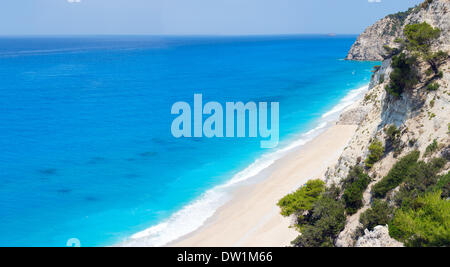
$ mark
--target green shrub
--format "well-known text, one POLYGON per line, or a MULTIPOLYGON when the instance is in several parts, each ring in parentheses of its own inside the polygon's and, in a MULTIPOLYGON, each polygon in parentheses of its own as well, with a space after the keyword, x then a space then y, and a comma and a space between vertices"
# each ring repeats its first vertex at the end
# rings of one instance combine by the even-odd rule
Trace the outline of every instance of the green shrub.
POLYGON ((412 247, 430 247, 449 246, 450 244, 450 201, 448 200, 441 199, 441 191, 428 193, 424 196, 418 197, 415 201, 413 208, 407 209, 400 209, 396 212, 393 220, 389 226, 389 235, 402 242, 407 246, 412 247))
POLYGON ((395 200, 398 206, 406 207, 410 207, 415 199, 431 189, 438 183, 439 178, 437 175, 440 170, 446 165, 447 161, 443 158, 436 158, 427 163, 421 161, 414 165, 408 172, 407 176, 404 180, 404 184, 400 188, 399 192, 395 195, 395 200))
POLYGON ((402 53, 393 57, 391 65, 393 69, 390 75, 390 82, 385 88, 388 93, 394 96, 399 97, 404 91, 408 89, 412 89, 418 82, 418 77, 417 72, 415 67, 417 60, 417 58, 413 56, 408 56, 404 53, 402 53))
POLYGON ((394 150, 394 157, 397 157, 400 153, 402 149, 401 141, 400 136, 401 138, 401 131, 394 125, 390 125, 389 127, 385 129, 386 136, 386 140, 385 151, 387 152, 393 150, 394 150))
POLYGON ((425 156, 429 156, 428 155, 432 154, 438 150, 439 146, 439 145, 436 139, 435 138, 431 144, 427 146, 425 153, 425 156))
POLYGON ((436 184, 438 180, 437 173, 440 172, 447 162, 447 160, 443 158, 435 158, 426 163, 422 161, 419 162, 409 170, 408 176, 405 182, 405 186, 410 190, 418 189, 423 192, 428 188, 436 184))
POLYGON ((334 246, 334 241, 342 230, 344 229, 346 221, 345 210, 344 204, 340 201, 337 201, 333 198, 324 196, 324 197, 317 201, 314 205, 310 222, 301 230, 302 234, 292 242, 293 245, 299 247, 330 247, 334 246))
POLYGON ((401 51, 397 48, 392 48, 387 45, 384 45, 383 47, 386 53, 387 54, 383 56, 385 59, 390 58, 395 55, 396 55, 401 51))
POLYGON ((373 186, 372 191, 372 195, 376 198, 381 198, 385 197, 388 192, 393 189, 397 187, 408 175, 409 170, 416 164, 418 159, 420 155, 420 151, 414 151, 400 159, 392 168, 386 176, 379 182, 373 186))
POLYGON ((448 53, 443 51, 438 51, 436 52, 425 52, 423 55, 424 60, 428 62, 432 71, 437 76, 441 79, 442 77, 439 71, 439 67, 444 63, 445 63, 448 58, 448 53))
POLYGON ((392 219, 394 210, 387 202, 377 199, 372 203, 371 209, 370 208, 360 215, 360 222, 362 225, 361 229, 363 232, 366 228, 371 231, 373 230, 375 226, 382 225, 388 225, 392 219))
POLYGON ((411 51, 415 51, 426 52, 428 51, 433 41, 439 37, 441 33, 441 30, 437 28, 434 28, 426 22, 422 22, 424 23, 406 25, 404 29, 404 33, 407 39, 408 43, 408 47, 411 51))
POLYGON ((383 145, 380 140, 375 139, 370 145, 368 149, 369 149, 369 154, 365 162, 365 163, 368 168, 372 168, 375 163, 379 161, 382 157, 384 153, 384 149, 383 145))
POLYGON ((370 178, 364 171, 361 167, 355 165, 350 171, 348 176, 344 182, 344 186, 345 190, 342 198, 345 204, 347 214, 353 214, 357 212, 363 205, 363 193, 367 187, 370 182, 370 178))
POLYGON ((325 190, 325 183, 321 180, 310 180, 302 187, 295 192, 287 195, 280 200, 277 205, 281 208, 281 214, 284 216, 289 216, 293 214, 301 215, 304 211, 311 210, 315 202, 319 199, 321 195, 325 190))
POLYGON ((430 91, 437 91, 439 88, 440 87, 439 84, 438 84, 434 82, 435 83, 428 84, 427 86, 427 90, 430 91))
POLYGON ((438 181, 435 186, 430 189, 429 191, 442 191, 442 193, 441 197, 444 199, 448 199, 450 196, 450 172, 446 172, 448 173, 439 177, 438 176, 438 181))
POLYGON ((397 139, 395 138, 399 137, 400 133, 401 133, 399 129, 393 124, 394 125, 391 125, 387 128, 386 128, 385 132, 388 138, 393 139, 397 139))

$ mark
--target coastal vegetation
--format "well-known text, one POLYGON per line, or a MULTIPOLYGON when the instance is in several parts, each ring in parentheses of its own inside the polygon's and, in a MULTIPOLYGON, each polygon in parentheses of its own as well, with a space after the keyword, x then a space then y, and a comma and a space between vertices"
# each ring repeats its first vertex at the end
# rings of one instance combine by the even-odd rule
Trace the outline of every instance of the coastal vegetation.
POLYGON ((441 187, 437 186, 438 182, 443 178, 437 174, 445 165, 447 161, 442 158, 434 158, 427 163, 423 161, 419 161, 409 168, 408 171, 403 174, 404 178, 404 183, 400 187, 394 199, 397 206, 404 207, 410 207, 415 199, 426 192, 442 189, 441 187))
POLYGON ((412 89, 418 82, 418 76, 416 68, 417 58, 414 56, 409 56, 403 52, 398 55, 393 56, 391 65, 393 69, 390 75, 390 80, 389 84, 385 87, 388 92, 395 97, 399 97, 404 91, 408 89, 412 89))
POLYGON ((388 204, 388 202, 379 199, 375 199, 370 208, 361 214, 360 219, 361 226, 358 231, 360 235, 366 229, 372 231, 375 226, 382 225, 386 225, 390 223, 393 217, 394 208, 388 204))
POLYGON ((396 157, 400 154, 402 150, 401 136, 401 132, 395 125, 391 125, 385 129, 386 138, 385 143, 385 152, 394 151, 394 157, 396 157))
POLYGON ((406 208, 401 208, 396 211, 393 221, 389 226, 389 234, 396 239, 402 241, 406 246, 415 247, 426 247, 431 246, 433 247, 450 246, 450 201, 441 198, 441 191, 437 191, 427 193, 426 194, 415 199, 411 205, 406 208))
POLYGON ((325 183, 321 180, 309 180, 307 184, 299 189, 295 192, 288 195, 281 199, 278 203, 278 205, 281 209, 281 214, 284 216, 289 216, 295 214, 299 217, 303 217, 303 212, 311 210, 315 202, 320 198, 322 194, 325 190, 325 183))
POLYGON ((405 25, 404 32, 406 39, 405 43, 408 51, 417 52, 421 53, 422 55, 426 55, 430 53, 430 48, 434 40, 435 40, 440 36, 441 30, 437 28, 434 28, 426 22, 422 22, 424 23, 405 25))
POLYGON ((363 168, 355 165, 341 186, 334 185, 325 187, 324 183, 319 180, 313 180, 293 194, 284 197, 278 204, 282 210, 282 215, 287 216, 294 214, 297 216, 297 228, 302 234, 291 243, 296 247, 329 247, 333 246, 336 239, 340 232, 344 229, 346 221, 346 216, 355 213, 362 205, 363 193, 370 181, 370 177, 365 173, 363 168), (307 192, 316 192, 307 197, 307 192), (293 203, 302 203, 300 206, 293 203), (320 191, 320 195, 316 194, 320 191))
POLYGON ((377 139, 376 139, 370 144, 369 149, 369 154, 365 162, 367 168, 372 168, 374 164, 380 160, 384 153, 384 147, 382 143, 382 142, 377 139))
MULTIPOLYGON (((448 92, 448 49, 446 45, 448 39, 446 26, 448 1, 436 0, 427 0, 417 7, 389 16, 364 32, 349 52, 348 59, 370 60, 384 56, 383 66, 374 66, 370 90, 362 103, 369 113, 362 122, 358 121, 359 129, 335 166, 330 167, 326 174, 327 184, 335 183, 324 190, 309 210, 302 210, 303 220, 298 229, 302 234, 292 243, 296 246, 396 246, 423 247, 450 246, 450 147, 447 134, 450 134, 450 124, 448 120, 448 92), (404 25, 408 21, 425 21, 431 21, 443 29, 435 28, 426 22, 404 25), (372 44, 379 40, 386 44, 383 52, 372 44), (361 147, 368 149, 361 152, 361 147), (384 31, 378 31, 382 26, 384 31)), ((348 113, 353 114, 363 109, 356 108, 348 113)))
POLYGON ((373 187, 372 191, 373 197, 384 198, 387 192, 401 185, 394 197, 393 207, 383 200, 377 199, 374 201, 371 208, 361 215, 360 220, 363 229, 370 229, 377 225, 389 225, 389 232, 392 237, 402 242, 407 246, 446 246, 450 245, 450 202, 448 199, 448 195, 450 184, 450 177, 449 173, 439 176, 438 174, 447 163, 447 160, 443 158, 432 158, 429 162, 417 161, 419 155, 419 151, 414 151, 397 162, 387 175, 378 183, 373 187))
POLYGON ((406 25, 403 32, 406 38, 404 39, 398 38, 394 41, 399 44, 400 48, 392 48, 385 46, 388 57, 392 57, 392 61, 391 65, 393 69, 390 75, 390 82, 385 88, 387 92, 396 97, 401 96, 404 91, 413 89, 420 81, 419 68, 420 61, 427 62, 430 68, 424 73, 428 76, 433 75, 425 82, 426 88, 430 91, 434 91, 438 89, 439 85, 431 82, 438 78, 442 78, 442 73, 439 68, 448 58, 448 53, 443 51, 431 52, 431 46, 441 34, 441 29, 431 27, 428 23, 425 22, 416 24, 406 25))
POLYGON ((344 182, 343 188, 344 188, 343 198, 345 205, 347 214, 353 214, 357 212, 363 205, 363 193, 366 189, 370 181, 370 177, 365 173, 363 168, 359 166, 356 166, 352 168, 344 182))
POLYGON ((435 152, 439 147, 439 145, 436 139, 435 138, 431 144, 427 146, 425 153, 425 156, 427 156, 435 152))
POLYGON ((393 189, 397 187, 403 181, 405 177, 408 173, 409 169, 412 168, 419 158, 421 152, 417 151, 414 151, 400 159, 383 179, 372 187, 372 195, 376 198, 381 198, 385 197, 388 192, 393 189))
POLYGON ((437 91, 439 88, 440 87, 439 84, 435 83, 430 83, 432 84, 427 85, 427 90, 430 91, 437 91))
POLYGON ((309 212, 310 214, 301 229, 301 235, 292 242, 293 245, 297 247, 330 247, 334 246, 334 242, 340 232, 344 229, 346 220, 345 207, 344 202, 336 198, 336 188, 328 188, 319 201, 317 201, 309 212))
MULTIPOLYGON (((438 175, 448 162, 447 159, 438 157, 431 159, 427 162, 418 160, 420 156, 420 151, 413 151, 402 158, 393 166, 386 176, 373 186, 371 194, 374 198, 369 208, 360 215, 359 219, 360 225, 356 231, 356 236, 363 236, 365 228, 370 231, 379 225, 389 225, 389 235, 408 246, 450 246, 450 201, 448 200, 450 192, 450 171, 443 175, 438 175), (392 197, 385 199, 388 192, 398 187, 398 192, 392 197)), ((282 209, 282 214, 286 216, 294 214, 298 217, 298 230, 302 233, 291 243, 296 247, 329 247, 334 246, 340 232, 344 229, 347 216, 354 214, 363 206, 363 194, 371 180, 369 176, 361 166, 353 166, 340 185, 325 186, 321 180, 313 180, 297 191, 280 200, 279 204, 282 209)), ((395 133, 394 128, 388 132, 395 133)))

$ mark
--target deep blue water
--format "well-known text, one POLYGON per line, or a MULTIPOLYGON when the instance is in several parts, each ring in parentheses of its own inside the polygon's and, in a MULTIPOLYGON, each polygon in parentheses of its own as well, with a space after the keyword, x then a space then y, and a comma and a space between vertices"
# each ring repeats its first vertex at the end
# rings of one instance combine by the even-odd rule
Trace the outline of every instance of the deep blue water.
MULTIPOLYGON (((113 245, 136 233, 165 221, 210 188, 224 183, 268 151, 260 148, 259 140, 250 138, 216 139, 199 138, 177 139, 171 136, 170 127, 174 116, 170 114, 171 105, 177 101, 193 102, 193 93, 202 93, 205 101, 257 101, 280 101, 280 116, 281 146, 298 134, 316 127, 323 114, 331 109, 352 90, 368 84, 374 63, 342 61, 356 36, 210 37, 106 37, 84 37, 0 38, 0 246, 65 246, 68 238, 78 238, 84 246, 113 245)), ((176 233, 162 231, 155 234, 176 237, 176 233)))

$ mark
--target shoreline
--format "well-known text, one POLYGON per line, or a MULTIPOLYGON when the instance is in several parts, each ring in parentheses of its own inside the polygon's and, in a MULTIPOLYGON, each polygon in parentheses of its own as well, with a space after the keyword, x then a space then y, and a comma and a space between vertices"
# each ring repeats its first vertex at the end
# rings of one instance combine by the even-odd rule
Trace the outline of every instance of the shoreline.
POLYGON ((292 151, 275 162, 270 168, 268 177, 261 182, 251 185, 243 185, 232 193, 232 199, 217 210, 213 216, 201 227, 193 232, 165 245, 175 247, 211 247, 215 246, 224 247, 280 247, 289 246, 291 241, 298 237, 298 232, 290 226, 293 219, 281 216, 279 208, 275 205, 282 197, 296 189, 311 179, 322 178, 329 165, 337 161, 342 152, 357 129, 357 125, 334 125, 300 148, 292 151))
MULTIPOLYGON (((284 146, 275 151, 266 153, 246 168, 234 176, 228 181, 207 191, 196 200, 171 216, 169 220, 160 223, 135 234, 123 242, 119 243, 118 246, 194 246, 194 244, 190 245, 185 242, 218 222, 219 215, 231 205, 242 200, 242 196, 249 194, 256 188, 263 186, 273 180, 278 180, 274 176, 298 154, 309 154, 329 148, 338 143, 336 142, 326 145, 324 149, 318 149, 324 142, 323 137, 331 133, 330 140, 334 140, 335 136, 344 135, 339 140, 351 137, 356 130, 356 126, 348 125, 336 125, 340 114, 358 104, 368 89, 367 85, 351 90, 334 106, 327 112, 322 115, 315 128, 305 133, 300 133, 286 142, 284 146)), ((276 203, 285 195, 295 190, 309 179, 302 179, 294 185, 291 180, 291 187, 284 190, 282 195, 277 199, 272 199, 272 202, 265 205, 272 208, 270 218, 279 213, 276 203)), ((321 178, 329 165, 337 160, 344 148, 338 147, 331 150, 337 155, 331 160, 324 158, 317 161, 322 162, 328 162, 323 168, 323 173, 314 174, 310 179, 321 178)), ((282 218, 277 225, 283 225, 282 229, 291 230, 291 236, 295 235, 286 245, 295 238, 298 234, 295 230, 289 229, 291 218, 282 218)), ((212 243, 210 245, 198 244, 202 246, 218 246, 212 243)), ((255 222, 256 226, 260 222, 255 222)))

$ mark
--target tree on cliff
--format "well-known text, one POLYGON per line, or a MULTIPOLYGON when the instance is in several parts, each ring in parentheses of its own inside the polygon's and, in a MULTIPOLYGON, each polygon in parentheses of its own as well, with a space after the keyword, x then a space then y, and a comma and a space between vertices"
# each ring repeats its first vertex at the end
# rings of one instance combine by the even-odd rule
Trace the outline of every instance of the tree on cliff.
POLYGON ((424 21, 423 23, 406 25, 404 29, 405 40, 401 39, 395 41, 401 45, 400 49, 401 53, 392 57, 392 66, 393 70, 390 76, 390 83, 386 86, 386 90, 392 95, 399 97, 405 90, 413 88, 419 81, 419 76, 417 72, 418 59, 421 59, 429 64, 430 69, 426 72, 427 76, 434 74, 425 84, 429 84, 433 80, 440 77, 441 75, 439 68, 448 58, 448 53, 441 51, 433 52, 431 49, 432 45, 441 34, 441 30, 433 27, 424 21))
POLYGON ((437 28, 433 28, 432 26, 425 22, 418 24, 414 24, 405 26, 404 33, 407 39, 406 41, 407 49, 414 53, 418 53, 421 58, 429 64, 431 69, 436 76, 439 72, 439 67, 445 62, 448 57, 447 53, 442 51, 432 52, 431 50, 431 46, 436 39, 441 35, 441 30, 437 28))

